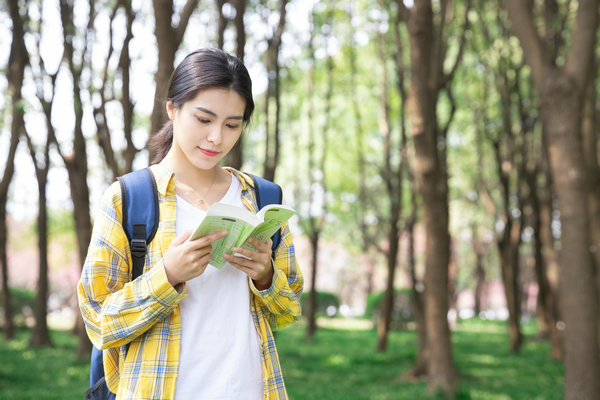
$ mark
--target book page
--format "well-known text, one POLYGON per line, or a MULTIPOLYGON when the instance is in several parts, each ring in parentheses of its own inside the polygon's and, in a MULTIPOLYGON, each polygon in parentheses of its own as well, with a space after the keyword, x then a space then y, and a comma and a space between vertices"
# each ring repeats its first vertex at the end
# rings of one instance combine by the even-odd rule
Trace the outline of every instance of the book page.
POLYGON ((225 253, 231 253, 231 249, 240 245, 249 235, 253 228, 253 226, 246 223, 242 220, 223 216, 206 216, 198 228, 190 239, 200 238, 214 232, 224 230, 228 231, 228 235, 212 243, 212 247, 210 264, 219 269, 223 267, 227 261, 221 256, 225 253))
MULTIPOLYGON (((279 205, 268 205, 260 211, 263 215, 264 221, 259 225, 250 233, 250 237, 253 237, 264 243, 296 213, 294 210, 288 207, 279 205)), ((244 243, 242 247, 253 250, 257 250, 248 243, 244 243)))

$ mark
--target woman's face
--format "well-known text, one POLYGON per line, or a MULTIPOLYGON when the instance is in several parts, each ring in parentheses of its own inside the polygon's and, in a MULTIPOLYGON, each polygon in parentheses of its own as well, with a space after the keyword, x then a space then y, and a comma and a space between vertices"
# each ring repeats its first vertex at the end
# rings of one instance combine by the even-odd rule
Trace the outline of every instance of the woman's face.
POLYGON ((197 168, 206 170, 214 168, 217 164, 232 148, 242 133, 244 110, 247 102, 234 90, 218 88, 211 88, 199 92, 196 97, 186 102, 179 108, 174 108, 172 103, 168 101, 166 106, 169 117, 173 122, 173 143, 172 148, 175 152, 175 157, 183 157, 180 161, 189 163, 197 168))

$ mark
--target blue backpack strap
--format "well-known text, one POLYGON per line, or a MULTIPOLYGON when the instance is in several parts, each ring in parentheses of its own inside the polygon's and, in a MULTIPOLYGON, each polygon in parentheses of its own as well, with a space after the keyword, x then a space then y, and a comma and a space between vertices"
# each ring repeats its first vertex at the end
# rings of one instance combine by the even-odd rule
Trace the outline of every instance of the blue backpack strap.
MULTIPOLYGON (((271 204, 282 204, 282 191, 280 186, 275 183, 261 177, 252 174, 248 174, 252 179, 254 183, 256 199, 259 211, 265 206, 271 204)), ((272 247, 272 257, 275 258, 275 253, 281 241, 281 228, 272 237, 273 244, 272 247)))
MULTIPOLYGON (((146 168, 129 173, 117 178, 121 188, 122 210, 122 225, 130 245, 133 263, 131 273, 131 280, 134 280, 143 273, 147 245, 154 237, 158 227, 159 216, 158 193, 155 179, 150 169, 146 168)), ((110 392, 106 384, 103 363, 103 351, 93 347, 91 356, 90 387, 85 394, 85 399, 115 399, 115 394, 110 392)))
POLYGON ((157 230, 159 218, 158 193, 156 183, 154 176, 149 168, 145 168, 124 175, 118 178, 121 187, 122 203, 122 211, 123 217, 122 224, 130 245, 133 263, 131 280, 133 280, 142 274, 144 265, 147 245, 151 242, 157 230))

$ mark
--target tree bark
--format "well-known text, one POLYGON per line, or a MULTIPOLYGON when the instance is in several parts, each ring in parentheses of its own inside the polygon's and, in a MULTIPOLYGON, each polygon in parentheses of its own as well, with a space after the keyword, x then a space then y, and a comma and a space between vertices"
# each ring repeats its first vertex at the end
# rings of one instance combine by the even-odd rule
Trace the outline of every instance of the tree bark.
MULTIPOLYGON (((93 0, 90 3, 87 25, 83 40, 84 48, 76 57, 76 52, 73 44, 77 34, 74 23, 73 4, 67 0, 60 0, 60 10, 63 32, 64 60, 68 65, 73 84, 73 110, 75 121, 73 132, 73 140, 71 153, 66 154, 63 150, 55 135, 51 119, 51 110, 52 102, 41 99, 46 117, 49 136, 65 164, 68 173, 77 239, 79 260, 82 269, 87 254, 87 250, 91 239, 91 229, 89 189, 87 182, 88 164, 86 142, 82 126, 84 110, 83 110, 81 80, 82 72, 88 65, 87 57, 90 46, 89 34, 93 29, 95 17, 95 8, 93 0)), ((80 359, 89 355, 92 347, 85 331, 81 316, 78 312, 76 327, 79 337, 77 354, 80 359)), ((57 73, 51 78, 54 86, 57 73)), ((51 93, 51 99, 54 100, 54 93, 51 93)))
POLYGON ((0 187, 0 257, 2 277, 2 296, 4 307, 4 333, 7 340, 14 339, 15 329, 9 283, 7 247, 7 206, 9 187, 14 174, 14 161, 20 137, 24 129, 24 111, 22 103, 22 89, 25 69, 29 61, 27 49, 25 45, 23 19, 19 13, 19 0, 10 0, 8 3, 10 16, 12 21, 12 40, 7 71, 8 93, 11 100, 11 138, 7 157, 0 187))
MULTIPOLYGON (((364 134, 365 130, 363 124, 363 120, 361 102, 356 86, 357 66, 356 44, 354 42, 354 30, 350 23, 350 31, 347 39, 350 44, 348 47, 349 81, 349 86, 351 93, 348 94, 350 98, 352 106, 352 113, 355 120, 354 127, 354 133, 357 158, 357 166, 358 172, 356 182, 358 189, 358 200, 354 209, 356 214, 360 233, 362 252, 367 259, 366 281, 367 281, 365 298, 368 299, 374 288, 375 258, 377 254, 372 257, 369 253, 371 248, 375 246, 375 238, 370 234, 366 217, 370 198, 366 175, 367 167, 365 152, 364 134)), ((351 22, 353 17, 353 11, 351 7, 349 10, 348 21, 351 22)))
POLYGON ((130 88, 131 82, 131 59, 129 51, 129 44, 133 38, 133 24, 136 15, 133 10, 131 0, 126 0, 123 7, 126 17, 126 36, 124 40, 119 59, 118 68, 121 78, 122 93, 120 99, 121 107, 123 111, 123 129, 126 142, 126 146, 121 153, 124 163, 120 173, 123 174, 132 171, 134 159, 140 150, 133 144, 133 136, 134 104, 131 98, 131 92, 130 88))
POLYGON ((453 359, 447 315, 449 307, 448 301, 450 248, 447 171, 444 146, 438 153, 440 136, 437 115, 437 104, 439 92, 452 76, 441 77, 443 55, 440 51, 442 37, 436 35, 431 1, 416 2, 410 10, 406 8, 403 2, 398 0, 397 4, 400 11, 406 15, 407 26, 409 34, 411 62, 411 89, 409 99, 409 109, 415 152, 415 173, 417 190, 423 202, 423 218, 426 235, 425 266, 425 321, 428 352, 428 387, 431 392, 441 390, 447 394, 452 394, 457 390, 458 374, 453 359))
MULTIPOLYGON (((190 18, 197 5, 198 0, 187 0, 178 18, 179 22, 175 27, 172 23, 174 16, 173 0, 153 0, 153 4, 155 21, 155 34, 157 42, 158 52, 158 59, 157 70, 154 77, 155 87, 154 105, 151 117, 151 126, 150 135, 156 134, 168 119, 166 114, 165 105, 167 93, 167 85, 174 68, 175 56, 180 44, 182 41, 190 18)), ((150 154, 151 160, 154 154, 150 154)))
MULTIPOLYGON (((331 110, 331 103, 333 91, 333 58, 328 56, 326 62, 326 86, 324 115, 325 119, 321 131, 320 151, 317 151, 317 129, 312 129, 313 115, 312 109, 313 105, 312 98, 308 100, 307 118, 311 127, 308 134, 308 158, 307 162, 308 180, 308 203, 311 210, 318 209, 318 214, 311 213, 307 218, 300 218, 304 233, 308 236, 311 243, 312 255, 312 261, 310 303, 308 314, 307 337, 312 338, 317 330, 316 322, 317 292, 316 285, 319 241, 324 227, 327 211, 327 199, 326 162, 328 151, 328 131, 330 126, 331 110), (322 199, 315 191, 317 187, 321 191, 322 199), (314 173, 320 171, 319 178, 314 173)), ((312 31, 309 43, 309 49, 312 65, 308 73, 309 94, 314 87, 314 69, 315 63, 312 31)))
POLYGON ((268 45, 264 58, 264 62, 268 77, 268 86, 265 95, 265 130, 266 136, 265 153, 264 176, 266 179, 275 180, 275 172, 279 161, 280 145, 280 115, 281 111, 280 96, 280 88, 281 82, 280 73, 279 56, 282 37, 285 25, 287 0, 281 0, 279 11, 279 22, 272 35, 267 41, 268 45), (274 128, 270 129, 270 108, 271 96, 275 97, 274 98, 275 113, 274 118, 274 128))
POLYGON ((521 222, 509 219, 505 228, 504 234, 498 243, 503 284, 507 303, 508 315, 509 313, 508 326, 511 352, 515 353, 519 351, 521 346, 523 337, 520 329, 521 309, 521 298, 519 280, 519 248, 521 241, 521 222))
MULTIPOLYGON (((600 166, 598 162, 598 113, 596 110, 597 97, 597 92, 595 83, 596 79, 592 76, 586 90, 584 103, 585 105, 584 109, 582 130, 583 138, 583 147, 586 167, 590 178, 590 192, 588 199, 590 214, 590 235, 591 243, 590 250, 592 254, 597 278, 597 285, 600 293, 600 166)), ((594 58, 592 65, 592 71, 596 71, 597 62, 594 58)), ((599 316, 598 338, 600 344, 600 318, 599 316)))
POLYGON ((557 333, 551 332, 552 336, 556 333, 557 337, 551 336, 551 353, 554 358, 564 360, 564 349, 563 338, 556 324, 561 320, 559 310, 559 301, 560 303, 558 276, 559 266, 558 256, 555 244, 556 240, 553 233, 553 215, 555 211, 553 204, 554 191, 552 185, 551 172, 547 160, 547 146, 543 145, 542 158, 542 170, 544 171, 546 178, 539 196, 539 227, 540 233, 539 240, 541 241, 544 270, 549 290, 547 294, 553 297, 545 302, 549 308, 551 303, 553 307, 544 311, 549 314, 548 321, 552 320, 557 321, 552 329, 557 333))
POLYGON ((542 209, 538 195, 537 172, 533 171, 527 175, 530 192, 530 202, 532 210, 531 221, 531 226, 535 235, 533 239, 534 245, 535 271, 538 288, 538 322, 540 334, 549 338, 551 343, 551 356, 558 360, 562 359, 562 349, 559 332, 557 327, 556 302, 556 297, 548 278, 546 265, 543 252, 544 247, 544 243, 542 239, 543 229, 541 212, 542 214, 542 209))
MULTIPOLYGON (((236 11, 234 22, 236 29, 236 55, 243 63, 245 55, 245 49, 246 37, 244 19, 246 4, 246 0, 231 0, 236 11)), ((225 162, 230 166, 236 169, 241 169, 243 165, 243 149, 244 135, 241 135, 236 143, 227 155, 225 162)))
POLYGON ((572 30, 571 43, 564 65, 559 67, 554 59, 550 58, 534 24, 532 12, 529 3, 518 0, 507 0, 506 4, 514 30, 522 45, 526 61, 531 68, 533 80, 541 98, 542 115, 553 179, 559 206, 561 225, 560 281, 562 315, 566 324, 565 341, 565 400, 600 398, 600 362, 598 338, 598 289, 591 251, 589 196, 591 192, 591 181, 585 163, 581 132, 585 90, 591 72, 590 67, 595 48, 598 23, 598 0, 580 0, 572 30))
POLYGON ((307 337, 310 338, 314 337, 317 329, 316 319, 317 303, 317 288, 316 288, 318 264, 318 256, 320 233, 319 231, 311 233, 310 238, 311 252, 312 256, 311 263, 311 282, 309 296, 307 318, 307 337))
POLYGON ((129 53, 129 44, 133 37, 132 29, 135 16, 130 0, 122 0, 115 3, 111 13, 109 25, 109 49, 105 62, 102 77, 102 84, 100 88, 90 88, 90 91, 98 91, 100 98, 100 105, 93 110, 97 131, 96 136, 107 163, 112 172, 113 179, 132 170, 135 157, 139 151, 134 145, 132 136, 133 128, 133 116, 134 106, 130 94, 130 73, 131 61, 129 53), (123 133, 126 145, 119 153, 113 148, 112 135, 108 125, 109 117, 106 110, 106 103, 116 100, 121 104, 123 133), (126 23, 125 27, 126 33, 120 53, 116 72, 109 71, 111 59, 114 53, 113 42, 113 31, 112 27, 119 8, 123 8, 126 18, 126 23), (115 89, 116 75, 121 77, 121 98, 115 99, 115 93, 119 91, 115 89), (112 90, 108 92, 111 96, 107 98, 108 85, 112 86, 112 90))
POLYGON ((224 45, 224 37, 226 28, 229 21, 225 16, 223 12, 223 8, 227 1, 228 0, 215 0, 218 15, 217 42, 217 47, 223 51, 224 45))
MULTIPOLYGON (((4 171, 0 185, 0 257, 2 281, 2 303, 4 306, 4 321, 3 328, 6 339, 9 340, 13 339, 15 334, 15 328, 9 282, 7 247, 8 236, 7 221, 7 204, 9 187, 14 174, 14 163, 16 151, 19 143, 21 128, 17 119, 22 119, 22 115, 17 116, 20 112, 18 105, 15 105, 14 101, 20 102, 20 89, 18 89, 19 95, 15 95, 14 89, 21 86, 13 86, 11 81, 9 84, 9 91, 13 102, 11 106, 12 110, 11 137, 9 148, 4 171)), ((10 62, 9 65, 14 65, 10 62)))
POLYGON ((474 298, 475 302, 474 307, 474 314, 478 318, 482 310, 481 301, 485 282, 485 278, 484 255, 485 257, 484 243, 479 237, 477 226, 471 226, 472 238, 472 246, 476 258, 476 262, 474 274, 475 282, 474 298))
POLYGON ((48 228, 47 205, 47 197, 46 192, 48 175, 50 163, 49 154, 50 138, 48 137, 44 150, 43 165, 40 166, 37 160, 37 155, 29 137, 27 136, 31 157, 35 167, 39 197, 38 202, 37 230, 39 262, 39 272, 35 302, 34 317, 35 323, 32 333, 30 343, 32 347, 40 347, 52 344, 50 338, 47 322, 47 304, 49 295, 48 266, 48 228))
MULTIPOLYGON (((402 209, 402 182, 407 153, 405 149, 406 145, 405 138, 405 127, 401 118, 400 133, 403 137, 404 148, 399 148, 402 155, 400 165, 395 165, 392 159, 393 149, 392 131, 390 118, 389 81, 388 69, 386 65, 387 58, 382 32, 377 32, 377 52, 381 67, 381 82, 379 130, 384 142, 384 163, 380 173, 385 186, 389 204, 389 217, 387 221, 387 239, 388 247, 385 253, 387 272, 386 287, 378 322, 377 326, 378 340, 377 350, 381 352, 387 349, 389 331, 391 326, 395 294, 395 281, 400 235, 400 221, 402 209)), ((405 103, 405 94, 402 81, 400 88, 400 95, 402 96, 401 117, 404 117, 405 103)), ((397 69, 403 69, 403 64, 397 64, 397 69)), ((383 8, 382 1, 378 1, 379 8, 383 8)), ((396 62, 401 60, 396 56, 396 62)), ((399 80, 404 77, 398 76, 399 80)))

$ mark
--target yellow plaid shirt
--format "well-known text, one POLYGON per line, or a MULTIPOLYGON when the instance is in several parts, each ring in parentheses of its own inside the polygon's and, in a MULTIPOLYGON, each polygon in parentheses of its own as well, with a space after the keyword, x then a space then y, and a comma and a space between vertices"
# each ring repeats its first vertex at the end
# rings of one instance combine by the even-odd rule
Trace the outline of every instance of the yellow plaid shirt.
MULTIPOLYGON (((160 163, 151 167, 157 181, 160 215, 158 231, 148 247, 143 275, 130 282, 132 260, 129 243, 121 225, 122 212, 120 186, 114 182, 104 194, 96 216, 90 245, 78 288, 79 303, 88 334, 93 344, 103 351, 105 374, 109 389, 117 394, 117 399, 170 399, 174 397, 179 360, 181 324, 179 303, 186 295, 185 283, 177 292, 168 282, 162 259, 175 235, 176 202, 173 173, 160 163)), ((303 278, 295 257, 291 235, 287 223, 282 230, 282 239, 275 256, 273 281, 270 288, 260 292, 248 278, 252 296, 250 310, 261 342, 260 347, 263 372, 263 399, 287 399, 286 392, 272 331, 293 323, 301 316, 300 297, 303 286, 303 278)), ((258 212, 251 178, 235 170, 230 169, 242 182, 241 198, 245 206, 253 212, 258 212)))

